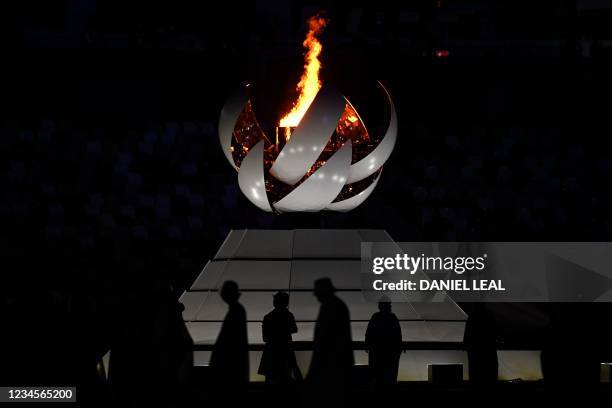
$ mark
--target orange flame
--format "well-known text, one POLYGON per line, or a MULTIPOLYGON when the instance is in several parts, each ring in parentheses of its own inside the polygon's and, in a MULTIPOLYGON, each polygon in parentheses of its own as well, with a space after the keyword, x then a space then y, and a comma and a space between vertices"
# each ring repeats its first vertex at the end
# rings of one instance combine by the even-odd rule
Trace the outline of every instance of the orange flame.
POLYGON ((302 45, 306 48, 304 70, 296 89, 300 93, 290 112, 280 119, 279 127, 297 127, 322 85, 319 79, 319 72, 321 67, 321 63, 318 58, 322 50, 322 46, 317 37, 323 30, 327 23, 327 19, 319 14, 316 14, 308 20, 309 31, 302 45))

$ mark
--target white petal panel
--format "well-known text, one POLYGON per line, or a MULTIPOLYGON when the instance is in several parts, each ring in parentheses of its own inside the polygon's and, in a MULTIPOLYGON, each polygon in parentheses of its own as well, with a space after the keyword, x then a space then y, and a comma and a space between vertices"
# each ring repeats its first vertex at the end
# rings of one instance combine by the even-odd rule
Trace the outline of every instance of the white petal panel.
POLYGON ((301 211, 305 211, 314 212, 322 210, 331 203, 340 192, 346 182, 349 171, 352 153, 352 145, 350 139, 321 167, 290 193, 279 201, 273 204, 274 208, 280 212, 301 211))
POLYGON ((223 152, 230 163, 236 170, 237 168, 232 157, 231 148, 231 142, 232 136, 237 119, 242 112, 248 101, 248 98, 243 88, 238 91, 235 91, 228 99, 222 110, 220 115, 218 128, 220 141, 223 152))
POLYGON ((261 140, 254 146, 244 158, 238 171, 238 183, 241 190, 246 197, 254 204, 264 211, 271 212, 272 210, 269 203, 265 187, 264 170, 264 140, 261 140))
POLYGON ((330 203, 326 208, 326 209, 334 211, 345 212, 349 211, 355 208, 365 201, 374 190, 380 178, 380 174, 366 189, 354 196, 342 201, 330 203))
POLYGON ((394 148, 397 137, 397 116, 393 102, 389 93, 380 81, 379 83, 385 94, 390 107, 390 119, 389 126, 385 135, 376 148, 372 152, 362 159, 351 166, 349 178, 347 183, 353 183, 362 180, 375 172, 386 162, 394 148))
POLYGON ((294 185, 302 178, 315 162, 335 130, 346 105, 344 97, 333 87, 322 87, 303 118, 282 150, 270 170, 271 174, 278 179, 290 185, 294 185))

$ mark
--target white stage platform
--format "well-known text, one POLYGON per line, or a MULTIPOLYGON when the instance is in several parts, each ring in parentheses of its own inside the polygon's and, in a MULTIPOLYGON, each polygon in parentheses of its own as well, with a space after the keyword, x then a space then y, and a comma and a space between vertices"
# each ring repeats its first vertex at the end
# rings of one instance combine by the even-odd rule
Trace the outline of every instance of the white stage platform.
MULTIPOLYGON (((294 313, 299 331, 294 337, 301 369, 306 372, 310 354, 309 350, 319 305, 312 293, 314 280, 323 277, 330 278, 338 290, 338 294, 346 303, 350 311, 357 363, 364 363, 368 360, 362 349, 368 320, 377 309, 377 304, 366 302, 361 292, 360 272, 361 242, 394 242, 384 230, 338 230, 302 229, 298 230, 232 230, 213 259, 208 262, 189 290, 184 293, 180 300, 185 306, 183 316, 196 347, 196 365, 205 365, 226 313, 226 307, 217 293, 225 280, 235 280, 242 291, 241 301, 247 312, 249 342, 251 349, 251 380, 263 380, 255 373, 263 344, 261 333, 262 317, 272 309, 272 295, 280 289, 290 294, 290 310, 294 313)), ((447 297, 440 303, 393 303, 393 310, 401 322, 404 343, 409 347, 412 342, 424 350, 403 354, 400 369, 400 380, 426 379, 427 363, 463 363, 467 369, 464 353, 460 350, 467 316, 455 302, 447 297), (442 350, 449 345, 456 344, 456 350, 442 350)))

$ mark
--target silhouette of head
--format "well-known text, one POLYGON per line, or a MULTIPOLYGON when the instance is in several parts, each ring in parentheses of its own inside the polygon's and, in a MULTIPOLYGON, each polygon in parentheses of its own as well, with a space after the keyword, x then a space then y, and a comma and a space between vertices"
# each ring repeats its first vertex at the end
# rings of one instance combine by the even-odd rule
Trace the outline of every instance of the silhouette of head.
POLYGON ((220 295, 224 302, 231 304, 237 302, 239 297, 240 297, 240 293, 238 285, 235 281, 225 281, 223 285, 221 290, 220 295))
POLYGON ((388 296, 384 295, 379 298, 378 303, 378 307, 379 311, 384 312, 391 312, 391 300, 388 296))
POLYGON ((327 278, 319 278, 314 283, 314 294, 320 302, 322 302, 332 297, 337 289, 333 285, 331 279, 327 278))
POLYGON ((286 292, 278 291, 273 297, 273 306, 276 308, 280 309, 287 308, 289 304, 289 296, 286 292))
POLYGON ((378 309, 382 312, 391 312, 392 308, 391 303, 390 301, 381 300, 378 304, 378 309))

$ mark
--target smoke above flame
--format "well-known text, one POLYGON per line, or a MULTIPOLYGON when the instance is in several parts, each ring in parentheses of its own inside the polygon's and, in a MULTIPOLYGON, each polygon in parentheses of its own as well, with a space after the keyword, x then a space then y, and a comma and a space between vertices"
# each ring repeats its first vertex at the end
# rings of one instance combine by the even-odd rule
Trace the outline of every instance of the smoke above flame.
POLYGON ((319 79, 319 72, 321 67, 321 63, 318 58, 322 50, 322 45, 318 38, 328 22, 326 18, 319 14, 317 14, 309 18, 308 23, 309 30, 303 44, 304 48, 306 48, 304 70, 296 89, 300 93, 290 112, 280 119, 279 127, 297 127, 305 113, 308 109, 322 85, 319 79))

